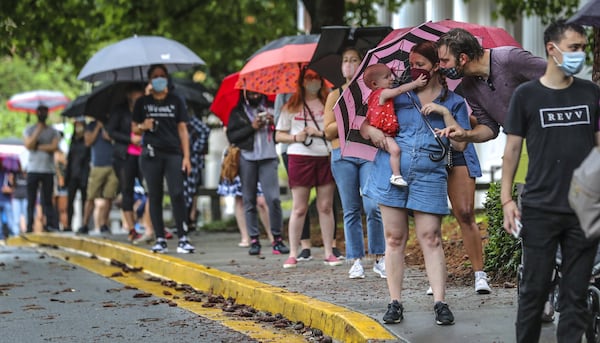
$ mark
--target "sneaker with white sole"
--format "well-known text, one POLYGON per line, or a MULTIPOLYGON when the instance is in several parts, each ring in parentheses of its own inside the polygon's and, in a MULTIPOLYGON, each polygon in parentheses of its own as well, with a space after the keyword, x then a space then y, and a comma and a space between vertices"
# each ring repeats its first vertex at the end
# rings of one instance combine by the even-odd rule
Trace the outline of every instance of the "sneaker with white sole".
POLYGON ((324 264, 331 266, 338 266, 342 264, 343 262, 333 255, 330 255, 329 257, 324 260, 324 264))
POLYGON ((408 184, 403 178, 401 175, 392 175, 390 178, 390 183, 396 186, 403 187, 409 186, 408 185, 408 184))
POLYGON ((303 249, 297 257, 297 261, 310 261, 312 258, 310 249, 303 249))
POLYGON ((167 245, 166 241, 162 240, 157 240, 152 248, 151 247, 152 252, 157 253, 167 253, 168 251, 167 245))
POLYGON ((185 240, 180 240, 178 243, 177 249, 177 253, 186 254, 195 252, 195 247, 190 244, 189 241, 185 240))
POLYGON ((382 278, 387 278, 385 266, 385 261, 383 257, 376 261, 376 262, 373 267, 373 271, 379 275, 381 279, 382 278))
POLYGON ((485 272, 481 271, 477 271, 476 273, 475 271, 475 291, 479 294, 488 294, 492 291, 488 283, 487 275, 485 272))
POLYGON ((437 325, 453 325, 454 323, 454 317, 447 304, 443 302, 439 301, 437 302, 436 302, 434 306, 435 320, 437 325))
POLYGON ((360 259, 356 259, 349 271, 349 278, 352 279, 360 279, 365 278, 365 276, 364 269, 361 263, 360 259))

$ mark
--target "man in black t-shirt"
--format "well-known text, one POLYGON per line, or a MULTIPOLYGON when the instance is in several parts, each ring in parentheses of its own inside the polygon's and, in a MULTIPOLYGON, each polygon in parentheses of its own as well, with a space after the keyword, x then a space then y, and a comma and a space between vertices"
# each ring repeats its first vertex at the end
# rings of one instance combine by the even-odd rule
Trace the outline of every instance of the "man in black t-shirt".
POLYGON ((577 218, 568 202, 568 188, 574 169, 578 167, 594 146, 600 144, 600 134, 598 130, 600 90, 596 84, 573 77, 581 69, 585 60, 586 35, 583 27, 558 21, 549 25, 544 34, 544 40, 548 61, 545 73, 540 79, 527 82, 517 88, 512 98, 504 127, 507 137, 503 160, 501 198, 504 215, 504 229, 509 233, 522 236, 523 256, 523 274, 520 287, 516 328, 517 342, 537 342, 540 336, 542 311, 548 294, 557 248, 560 243, 562 258, 560 291, 561 313, 557 330, 557 342, 579 342, 590 320, 586 305, 587 290, 598 242, 586 240, 577 218), (524 138, 529 156, 529 166, 522 198, 522 213, 512 199, 513 182, 524 138))

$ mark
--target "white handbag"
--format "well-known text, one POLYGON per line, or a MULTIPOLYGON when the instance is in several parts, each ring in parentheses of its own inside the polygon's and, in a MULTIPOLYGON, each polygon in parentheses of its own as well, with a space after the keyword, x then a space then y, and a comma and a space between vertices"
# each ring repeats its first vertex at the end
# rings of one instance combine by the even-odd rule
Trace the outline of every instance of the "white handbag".
POLYGON ((574 210, 579 219, 581 227, 587 239, 593 240, 600 237, 600 147, 595 147, 589 154, 579 167, 575 169, 572 178, 568 197, 571 208, 574 210))

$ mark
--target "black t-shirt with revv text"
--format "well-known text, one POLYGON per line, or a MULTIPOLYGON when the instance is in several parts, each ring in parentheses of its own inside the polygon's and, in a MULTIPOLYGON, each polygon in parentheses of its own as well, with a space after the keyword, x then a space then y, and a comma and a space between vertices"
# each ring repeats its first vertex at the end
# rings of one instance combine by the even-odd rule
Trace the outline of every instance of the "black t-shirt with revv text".
POLYGON ((587 156, 595 144, 595 133, 599 130, 598 125, 600 114, 600 88, 590 81, 574 78, 573 84, 564 89, 553 89, 545 87, 539 80, 533 80, 523 84, 516 89, 511 101, 504 127, 504 132, 525 138, 529 161, 526 183, 522 197, 523 206, 561 213, 573 213, 568 202, 568 193, 573 172, 587 156))

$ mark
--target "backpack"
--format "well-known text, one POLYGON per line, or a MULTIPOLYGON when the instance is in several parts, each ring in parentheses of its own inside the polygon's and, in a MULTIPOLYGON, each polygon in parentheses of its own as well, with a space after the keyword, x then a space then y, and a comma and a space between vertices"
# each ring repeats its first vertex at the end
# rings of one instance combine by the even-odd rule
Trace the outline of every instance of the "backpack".
POLYGON ((575 169, 572 178, 568 196, 569 203, 579 219, 581 227, 586 237, 591 240, 600 238, 600 147, 595 147, 589 154, 578 168, 575 169))

